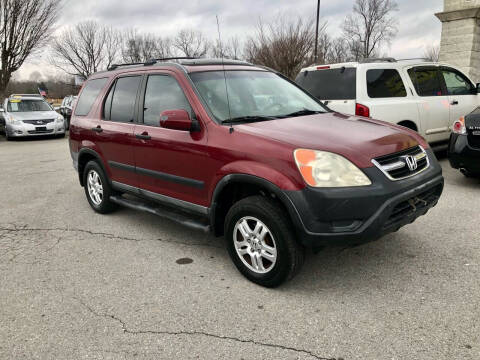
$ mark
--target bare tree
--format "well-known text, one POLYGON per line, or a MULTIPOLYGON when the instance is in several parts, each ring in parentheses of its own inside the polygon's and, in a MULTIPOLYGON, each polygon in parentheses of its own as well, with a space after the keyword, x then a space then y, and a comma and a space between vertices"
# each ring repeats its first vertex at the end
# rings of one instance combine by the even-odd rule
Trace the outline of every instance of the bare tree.
POLYGON ((395 0, 356 0, 353 9, 353 13, 346 17, 342 26, 345 40, 348 42, 353 57, 357 60, 374 56, 383 44, 389 44, 397 33, 396 20, 391 14, 399 9, 395 0))
POLYGON ((426 48, 424 52, 424 58, 432 62, 438 62, 440 57, 440 46, 430 46, 426 48))
POLYGON ((185 56, 188 57, 202 57, 206 55, 210 47, 210 44, 207 38, 205 38, 202 32, 189 29, 180 30, 173 40, 173 46, 185 56))
POLYGON ((114 29, 100 25, 92 21, 86 21, 78 24, 72 28, 66 30, 54 39, 52 47, 53 52, 52 63, 59 68, 71 75, 79 75, 85 78, 96 72, 107 68, 117 61, 121 44, 121 39, 119 33, 114 29))
POLYGON ((0 49, 1 53, 0 86, 0 93, 4 93, 13 73, 18 70, 27 58, 37 49, 44 45, 51 35, 53 26, 57 17, 60 4, 60 0, 46 0, 42 1, 34 0, 0 0, 0 49))
POLYGON ((122 56, 124 62, 144 62, 156 58, 163 58, 172 56, 172 46, 170 38, 164 38, 158 37, 153 34, 140 34, 134 29, 130 29, 125 32, 123 41, 122 56))
POLYGON ((295 20, 289 20, 284 17, 280 17, 275 21, 266 25, 260 21, 255 35, 248 38, 245 49, 245 53, 248 60, 252 62, 270 67, 278 71, 291 78, 295 77, 301 68, 313 59, 312 52, 314 43, 315 33, 312 21, 306 22, 300 17, 295 20))
POLYGON ((237 60, 241 59, 243 56, 242 51, 242 47, 241 42, 238 36, 235 36, 228 39, 227 43, 220 43, 218 39, 211 45, 210 52, 213 57, 218 58, 224 57, 227 58, 237 60))

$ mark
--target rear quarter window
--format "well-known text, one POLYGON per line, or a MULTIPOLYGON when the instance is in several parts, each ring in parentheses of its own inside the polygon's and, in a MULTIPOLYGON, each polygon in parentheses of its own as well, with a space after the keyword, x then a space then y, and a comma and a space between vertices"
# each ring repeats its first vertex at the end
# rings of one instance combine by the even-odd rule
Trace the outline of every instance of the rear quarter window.
POLYGON ((347 68, 342 68, 325 70, 307 71, 300 73, 296 79, 297 84, 298 84, 320 100, 352 100, 356 99, 356 68, 347 68))
POLYGON ((108 78, 102 78, 98 79, 93 79, 88 81, 85 86, 80 95, 75 111, 75 115, 80 116, 86 116, 90 112, 91 108, 97 97, 107 82, 108 78))
POLYGON ((398 71, 394 69, 372 69, 367 71, 367 90, 369 98, 385 98, 406 97, 407 93, 402 79, 398 71))

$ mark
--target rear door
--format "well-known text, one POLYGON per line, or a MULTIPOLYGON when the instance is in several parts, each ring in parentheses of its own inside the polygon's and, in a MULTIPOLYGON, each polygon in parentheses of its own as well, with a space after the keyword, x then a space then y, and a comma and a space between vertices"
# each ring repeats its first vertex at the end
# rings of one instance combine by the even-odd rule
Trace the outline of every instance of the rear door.
POLYGON ((418 105, 419 117, 422 127, 425 131, 425 136, 428 142, 432 142, 448 140, 450 132, 450 108, 449 97, 443 83, 438 67, 432 66, 419 66, 408 69, 408 73, 413 84, 419 99, 418 105))
POLYGON ((442 67, 440 71, 444 80, 449 97, 450 107, 450 121, 449 125, 452 126, 454 122, 462 116, 464 116, 470 113, 479 106, 479 97, 476 88, 473 84, 464 74, 457 70, 449 67, 442 67))
POLYGON ((145 79, 139 106, 139 123, 135 130, 136 139, 135 152, 136 169, 140 188, 148 191, 154 195, 159 194, 204 206, 208 203, 206 185, 211 175, 203 170, 202 166, 208 159, 206 148, 206 131, 204 125, 199 121, 200 130, 193 132, 169 129, 160 127, 160 114, 166 110, 185 110, 189 113, 191 118, 196 118, 195 112, 179 80, 174 73, 165 71, 164 73, 149 74, 145 79))
POLYGON ((142 74, 130 74, 116 78, 109 90, 104 100, 102 110, 102 119, 92 131, 96 132, 96 142, 107 162, 110 173, 111 180, 132 186, 136 186, 135 161, 133 147, 135 145, 134 130, 136 122, 136 104, 140 86, 143 76, 142 74))
POLYGON ((298 84, 327 105, 331 109, 335 111, 353 115, 355 114, 357 69, 353 67, 330 68, 330 66, 320 66, 314 71, 305 71, 300 73, 296 79, 297 84, 298 84))

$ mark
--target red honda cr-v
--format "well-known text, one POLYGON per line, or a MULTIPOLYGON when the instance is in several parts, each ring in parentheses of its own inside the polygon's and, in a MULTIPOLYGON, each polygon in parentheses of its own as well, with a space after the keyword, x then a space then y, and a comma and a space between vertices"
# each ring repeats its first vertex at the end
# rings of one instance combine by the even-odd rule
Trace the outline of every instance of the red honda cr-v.
POLYGON ((89 203, 96 212, 107 213, 119 205, 151 212, 202 231, 212 231, 217 235, 225 235, 230 256, 241 273, 258 284, 273 287, 292 277, 302 265, 305 247, 317 250, 326 245, 357 244, 374 240, 413 221, 436 204, 443 190, 442 170, 425 140, 416 133, 405 128, 365 118, 334 113, 305 91, 278 73, 245 62, 196 59, 169 61, 152 61, 146 64, 113 66, 109 71, 93 74, 84 85, 71 120, 70 139, 71 154, 89 203))

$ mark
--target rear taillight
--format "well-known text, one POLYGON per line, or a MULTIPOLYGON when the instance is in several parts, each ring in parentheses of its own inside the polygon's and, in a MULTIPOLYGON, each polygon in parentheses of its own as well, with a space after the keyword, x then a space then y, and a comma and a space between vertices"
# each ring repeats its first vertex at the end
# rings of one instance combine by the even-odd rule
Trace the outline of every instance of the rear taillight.
POLYGON ((454 122, 452 129, 454 133, 459 134, 466 134, 465 120, 464 117, 460 117, 460 119, 454 122))
POLYGON ((355 115, 365 117, 370 117, 370 111, 368 107, 364 105, 360 104, 357 103, 356 106, 355 111, 355 115))

